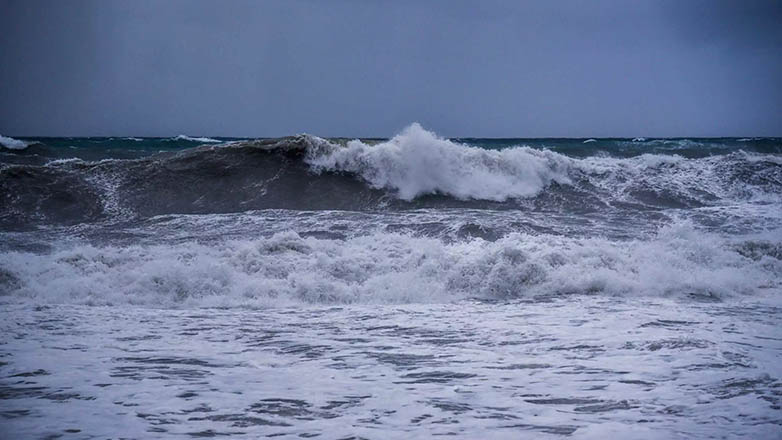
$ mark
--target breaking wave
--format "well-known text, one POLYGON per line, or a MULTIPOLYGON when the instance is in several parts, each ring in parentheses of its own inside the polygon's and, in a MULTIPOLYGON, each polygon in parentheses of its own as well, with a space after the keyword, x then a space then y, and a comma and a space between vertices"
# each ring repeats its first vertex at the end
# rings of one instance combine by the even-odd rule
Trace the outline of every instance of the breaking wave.
POLYGON ((691 297, 707 300, 780 293, 782 276, 782 210, 782 168, 778 139, 747 142, 758 149, 748 151, 717 142, 704 154, 688 155, 673 153, 701 148, 705 140, 596 140, 586 145, 576 139, 559 150, 515 144, 494 148, 488 139, 482 148, 440 137, 415 123, 389 140, 326 140, 309 134, 273 139, 227 141, 158 152, 165 139, 143 139, 147 154, 108 157, 88 139, 82 141, 83 157, 64 157, 50 152, 71 151, 67 138, 58 146, 42 144, 3 153, 0 168, 0 300, 42 303, 131 304, 168 307, 193 306, 260 307, 294 304, 446 302, 472 298, 499 300, 571 294, 639 295, 691 297), (611 155, 611 148, 624 148, 636 143, 632 154, 611 155))
POLYGON ((420 196, 430 194, 441 194, 461 199, 504 201, 510 198, 534 197, 551 183, 571 184, 568 172, 570 161, 560 154, 528 148, 512 148, 499 151, 470 147, 439 138, 416 123, 389 141, 371 146, 357 140, 348 142, 346 147, 314 150, 309 152, 307 161, 316 171, 347 172, 359 176, 374 188, 393 190, 402 199, 408 201, 420 196))
POLYGON ((495 150, 473 147, 439 137, 415 124, 388 141, 370 142, 355 140, 341 143, 307 135, 201 146, 175 152, 160 153, 136 159, 70 160, 59 159, 38 163, 0 164, 0 227, 23 228, 38 224, 69 224, 110 219, 145 218, 161 214, 222 213, 264 209, 343 210, 387 210, 429 208, 518 209, 527 211, 598 212, 610 209, 650 210, 707 207, 746 203, 779 203, 782 195, 782 166, 778 155, 737 150, 723 154, 691 158, 670 154, 642 154, 630 157, 598 155, 578 158, 549 150, 522 146, 495 150))
POLYGON ((662 228, 653 238, 624 242, 545 235, 512 234, 493 242, 476 239, 449 244, 434 238, 388 233, 380 233, 343 240, 304 238, 293 232, 283 232, 264 239, 227 241, 210 245, 191 242, 157 246, 99 247, 83 245, 47 254, 11 252, 0 255, 0 287, 10 298, 38 303, 133 304, 149 306, 262 307, 296 304, 447 302, 469 298, 503 300, 549 295, 586 294, 670 296, 712 300, 748 295, 779 294, 782 280, 782 243, 772 238, 738 241, 700 232, 684 222, 662 228))
POLYGON ((18 140, 13 138, 0 135, 0 145, 5 148, 13 150, 21 150, 26 149, 29 145, 29 143, 24 141, 18 140))

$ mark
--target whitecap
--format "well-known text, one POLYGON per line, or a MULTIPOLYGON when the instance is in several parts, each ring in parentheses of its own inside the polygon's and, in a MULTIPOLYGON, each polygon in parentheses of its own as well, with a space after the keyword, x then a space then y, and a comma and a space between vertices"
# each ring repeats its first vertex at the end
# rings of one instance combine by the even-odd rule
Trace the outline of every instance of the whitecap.
POLYGON ((181 134, 173 138, 168 139, 174 141, 189 141, 193 142, 214 143, 218 143, 223 142, 216 139, 205 137, 193 137, 181 134))
POLYGON ((63 159, 58 159, 49 161, 43 166, 57 166, 72 163, 85 163, 82 159, 78 158, 65 158, 63 159))
POLYGON ((373 187, 394 190, 402 200, 410 200, 425 194, 441 194, 463 199, 477 199, 503 201, 511 198, 532 197, 538 194, 550 183, 569 184, 568 169, 573 160, 562 155, 546 150, 538 150, 527 147, 515 147, 502 150, 487 150, 461 144, 442 138, 414 123, 390 140, 372 146, 359 140, 352 140, 344 147, 315 141, 309 146, 307 162, 317 171, 338 171, 355 173, 373 187))
POLYGON ((286 231, 267 238, 235 240, 209 244, 188 242, 120 247, 80 244, 42 255, 26 252, 0 253, 0 263, 11 298, 38 303, 123 304, 171 307, 191 306, 262 307, 307 303, 324 304, 357 303, 371 304, 451 302, 471 298, 503 299, 544 295, 595 294, 656 297, 697 295, 718 298, 781 293, 782 263, 775 255, 780 247, 778 231, 762 240, 743 241, 736 237, 730 239, 697 230, 685 222, 664 226, 655 236, 631 241, 513 233, 493 242, 477 238, 453 244, 434 238, 382 232, 346 239, 320 239, 286 231))
POLYGON ((22 140, 18 140, 13 138, 0 135, 0 145, 8 149, 18 150, 22 150, 27 148, 31 144, 22 140))

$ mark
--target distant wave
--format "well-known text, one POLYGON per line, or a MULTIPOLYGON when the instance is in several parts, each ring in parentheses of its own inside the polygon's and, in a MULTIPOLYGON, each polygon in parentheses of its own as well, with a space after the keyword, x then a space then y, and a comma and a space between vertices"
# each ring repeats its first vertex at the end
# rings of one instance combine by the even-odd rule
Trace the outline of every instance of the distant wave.
POLYGON ((143 139, 134 137, 125 137, 124 140, 137 141, 135 142, 143 141, 143 139))
POLYGON ((30 144, 30 143, 23 141, 0 135, 0 145, 8 149, 18 150, 22 150, 27 148, 30 144))
POLYGON ((646 138, 642 137, 637 137, 632 140, 634 142, 645 142, 646 140, 646 138))
POLYGON ((224 142, 219 140, 206 137, 192 137, 182 134, 181 134, 173 138, 170 140, 181 141, 201 142, 204 143, 217 143, 224 142))
POLYGON ((593 139, 591 138, 583 141, 584 144, 596 142, 596 139, 593 139))

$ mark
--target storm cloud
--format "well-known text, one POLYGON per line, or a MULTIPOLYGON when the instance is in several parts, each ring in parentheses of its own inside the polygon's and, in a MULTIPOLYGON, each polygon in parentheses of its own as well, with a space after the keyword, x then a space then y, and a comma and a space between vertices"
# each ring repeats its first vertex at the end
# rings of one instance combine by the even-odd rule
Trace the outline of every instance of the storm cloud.
POLYGON ((778 1, 510 1, 228 1, 0 0, 0 133, 8 135, 142 135, 277 136, 303 132, 326 136, 390 136, 414 120, 445 136, 501 137, 684 136, 780 136, 782 131, 782 4, 778 1))

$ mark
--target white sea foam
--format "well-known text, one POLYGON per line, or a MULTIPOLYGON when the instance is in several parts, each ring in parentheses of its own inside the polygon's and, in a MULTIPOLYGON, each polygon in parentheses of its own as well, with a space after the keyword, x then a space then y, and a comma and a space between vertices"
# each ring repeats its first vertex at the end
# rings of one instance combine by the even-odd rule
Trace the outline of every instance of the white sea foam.
MULTIPOLYGON (((709 197, 780 201, 775 188, 762 188, 733 180, 727 169, 741 166, 741 162, 778 161, 775 155, 739 152, 728 155, 689 159, 678 155, 662 154, 645 154, 629 158, 598 156, 574 159, 552 151, 520 146, 497 151, 467 146, 439 137, 414 123, 389 141, 371 145, 358 140, 349 141, 346 146, 340 146, 319 138, 307 136, 303 144, 307 150, 307 161, 315 172, 350 172, 360 177, 373 187, 395 191, 399 198, 406 200, 429 194, 442 194, 458 198, 498 201, 537 196, 553 183, 578 186, 583 178, 592 185, 603 189, 614 198, 631 198, 634 190, 663 192, 671 195, 702 199, 704 193, 709 197)), ((765 170, 770 173, 769 182, 775 181, 774 170, 765 170)))
POLYGON ((744 160, 751 163, 766 162, 773 163, 778 165, 782 165, 782 156, 778 155, 762 154, 756 154, 750 153, 743 151, 736 154, 740 154, 744 160))
POLYGON ((47 166, 58 166, 67 164, 78 163, 85 163, 83 159, 77 158, 65 158, 63 159, 57 159, 49 161, 44 165, 47 166))
POLYGON ((8 149, 17 150, 22 150, 27 148, 30 144, 27 142, 9 137, 4 136, 0 135, 0 145, 8 149))
POLYGON ((216 139, 205 137, 192 137, 182 134, 181 134, 173 138, 170 140, 183 141, 181 140, 188 141, 196 142, 211 143, 218 143, 223 142, 216 139))
POLYGON ((717 298, 780 293, 782 274, 779 239, 734 242, 696 230, 685 222, 666 227, 649 239, 625 242, 546 235, 511 234, 492 243, 481 239, 449 243, 437 239, 381 232, 342 240, 303 238, 294 232, 284 232, 265 239, 229 241, 206 245, 194 242, 160 245, 134 245, 120 248, 76 245, 48 254, 10 252, 0 255, 0 287, 8 298, 44 303, 131 304, 171 307, 190 306, 262 307, 303 303, 392 303, 447 302, 472 297, 499 299, 539 295, 588 294, 659 296, 701 296, 717 298))
POLYGON ((510 198, 535 196, 551 183, 569 184, 570 180, 567 174, 570 159, 550 151, 519 147, 497 151, 465 146, 438 137, 415 123, 389 141, 370 146, 358 140, 349 141, 346 147, 337 147, 310 153, 307 161, 316 171, 346 171, 358 174, 373 187, 395 190, 401 199, 410 200, 420 195, 438 193, 462 199, 480 199, 501 201, 510 198))
POLYGON ((255 313, 242 310, 169 310, 122 307, 0 307, 0 333, 3 337, 4 438, 43 438, 76 427, 84 437, 113 438, 117 436, 166 439, 225 434, 239 439, 320 437, 349 438, 419 439, 447 434, 449 439, 635 439, 778 438, 779 353, 782 346, 778 336, 782 318, 772 303, 752 301, 692 305, 672 300, 583 296, 532 302, 330 307, 296 307, 255 313))

